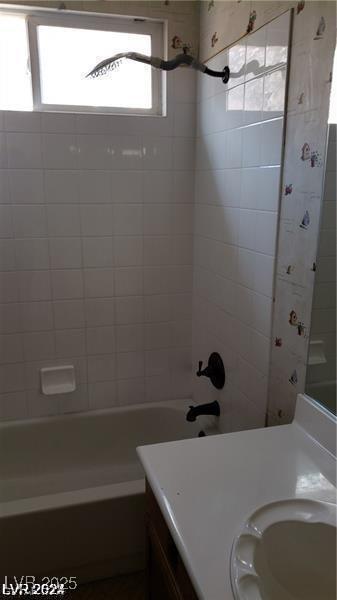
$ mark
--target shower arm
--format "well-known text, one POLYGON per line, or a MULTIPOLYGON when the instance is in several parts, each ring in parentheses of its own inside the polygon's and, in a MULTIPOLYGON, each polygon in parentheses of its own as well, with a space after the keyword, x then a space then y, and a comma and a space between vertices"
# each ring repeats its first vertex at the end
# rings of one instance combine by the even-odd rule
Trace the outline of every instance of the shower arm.
POLYGON ((114 70, 119 67, 123 59, 128 59, 143 63, 165 71, 170 71, 184 65, 206 74, 210 76, 222 79, 223 83, 227 83, 230 75, 229 67, 227 66, 221 71, 216 71, 211 69, 204 64, 200 62, 192 56, 187 54, 186 52, 179 54, 174 58, 166 61, 158 57, 144 55, 136 52, 129 52, 117 54, 100 62, 88 73, 86 77, 95 78, 104 75, 109 71, 114 70))

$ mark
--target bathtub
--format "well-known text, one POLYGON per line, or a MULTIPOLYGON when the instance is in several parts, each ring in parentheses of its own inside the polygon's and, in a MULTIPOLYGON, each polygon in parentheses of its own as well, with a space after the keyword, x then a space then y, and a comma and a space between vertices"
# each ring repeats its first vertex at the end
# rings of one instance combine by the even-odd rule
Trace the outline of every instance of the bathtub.
POLYGON ((136 454, 136 446, 194 437, 203 429, 208 433, 217 433, 212 416, 193 423, 186 422, 185 414, 191 401, 181 400, 172 402, 148 404, 31 420, 1 423, 0 431, 0 582, 5 576, 32 575, 76 576, 81 582, 143 568, 145 555, 144 514, 144 482, 142 469, 136 454))

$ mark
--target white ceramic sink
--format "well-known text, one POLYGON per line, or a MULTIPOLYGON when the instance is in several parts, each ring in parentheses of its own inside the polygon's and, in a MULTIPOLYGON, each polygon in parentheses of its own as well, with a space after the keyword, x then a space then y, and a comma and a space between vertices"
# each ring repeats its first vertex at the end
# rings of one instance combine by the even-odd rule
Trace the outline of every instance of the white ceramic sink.
POLYGON ((259 509, 244 523, 240 532, 234 541, 231 556, 231 581, 234 598, 238 600, 336 600, 336 504, 299 499, 281 501, 265 505, 259 509))

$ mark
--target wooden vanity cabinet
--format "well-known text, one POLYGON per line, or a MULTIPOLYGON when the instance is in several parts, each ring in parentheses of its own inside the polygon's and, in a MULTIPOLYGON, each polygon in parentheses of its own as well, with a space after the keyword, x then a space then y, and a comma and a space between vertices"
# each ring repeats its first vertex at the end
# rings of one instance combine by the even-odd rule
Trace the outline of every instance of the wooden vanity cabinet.
POLYGON ((183 563, 173 539, 171 535, 149 484, 146 481, 146 514, 148 577, 148 600, 197 600, 197 596, 183 563))

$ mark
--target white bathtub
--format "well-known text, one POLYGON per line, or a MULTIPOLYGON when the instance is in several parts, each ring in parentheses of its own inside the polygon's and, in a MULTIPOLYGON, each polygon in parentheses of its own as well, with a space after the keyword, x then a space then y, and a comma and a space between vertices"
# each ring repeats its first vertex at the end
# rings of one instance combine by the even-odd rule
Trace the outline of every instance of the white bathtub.
POLYGON ((136 454, 136 446, 197 436, 201 428, 215 434, 214 419, 209 418, 192 423, 185 421, 185 414, 191 401, 183 400, 172 402, 149 404, 18 422, 9 422, 0 424, 0 581, 4 576, 31 575, 40 576, 45 574, 75 576, 82 581, 108 576, 142 567, 144 563, 144 483, 142 469, 136 454))

